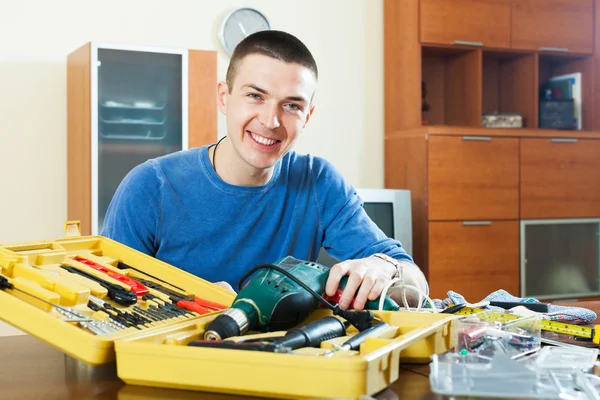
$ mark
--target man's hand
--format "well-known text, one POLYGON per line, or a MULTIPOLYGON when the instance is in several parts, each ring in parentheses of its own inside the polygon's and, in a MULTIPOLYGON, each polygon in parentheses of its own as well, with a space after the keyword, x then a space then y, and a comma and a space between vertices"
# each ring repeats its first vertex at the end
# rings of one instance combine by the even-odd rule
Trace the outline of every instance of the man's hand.
MULTIPOLYGON (((366 258, 345 261, 332 266, 326 286, 326 295, 331 296, 335 295, 343 276, 348 276, 348 280, 339 302, 341 308, 346 309, 352 305, 354 309, 362 310, 368 300, 375 300, 380 296, 384 287, 392 278, 396 272, 395 266, 380 258, 371 256, 366 258), (350 304, 354 297, 354 304, 350 304)), ((428 286, 422 271, 414 264, 406 261, 398 261, 403 272, 404 284, 418 286, 423 290, 428 286)), ((419 294, 412 290, 407 290, 406 294, 408 305, 414 307, 418 305, 419 294)), ((398 304, 402 304, 401 290, 392 297, 398 304)))
POLYGON ((391 264, 385 261, 375 257, 361 258, 363 259, 348 260, 337 264, 332 267, 326 284, 326 293, 329 297, 335 295, 342 277, 348 276, 348 280, 340 299, 339 304, 342 309, 348 309, 351 304, 352 299, 354 298, 353 308, 357 310, 362 310, 368 300, 375 300, 381 293, 385 285, 389 282, 396 272, 396 268, 391 264))

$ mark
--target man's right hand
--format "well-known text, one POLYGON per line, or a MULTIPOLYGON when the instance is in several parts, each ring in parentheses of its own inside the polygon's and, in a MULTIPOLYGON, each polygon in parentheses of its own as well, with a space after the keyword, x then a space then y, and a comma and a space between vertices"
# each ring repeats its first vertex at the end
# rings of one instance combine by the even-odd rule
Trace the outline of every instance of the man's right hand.
POLYGON ((223 288, 231 291, 235 293, 236 293, 234 289, 233 289, 231 285, 224 281, 218 281, 220 282, 215 282, 214 284, 223 288))

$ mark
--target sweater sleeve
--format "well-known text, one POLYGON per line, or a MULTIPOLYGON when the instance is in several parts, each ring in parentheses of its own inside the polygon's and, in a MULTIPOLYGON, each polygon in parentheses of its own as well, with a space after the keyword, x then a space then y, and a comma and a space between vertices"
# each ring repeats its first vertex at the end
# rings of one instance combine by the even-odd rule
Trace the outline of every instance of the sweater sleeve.
POLYGON ((376 253, 382 253, 399 260, 414 263, 413 259, 405 250, 399 241, 388 237, 382 231, 369 217, 363 207, 363 202, 353 187, 347 183, 333 165, 316 156, 313 160, 313 171, 315 190, 321 218, 320 222, 323 234, 322 246, 332 256, 339 260, 364 258, 376 253))
POLYGON ((157 232, 160 215, 160 181, 152 161, 147 161, 131 170, 119 185, 111 201, 106 214, 101 235, 112 239, 146 254, 155 256, 157 249, 157 232))

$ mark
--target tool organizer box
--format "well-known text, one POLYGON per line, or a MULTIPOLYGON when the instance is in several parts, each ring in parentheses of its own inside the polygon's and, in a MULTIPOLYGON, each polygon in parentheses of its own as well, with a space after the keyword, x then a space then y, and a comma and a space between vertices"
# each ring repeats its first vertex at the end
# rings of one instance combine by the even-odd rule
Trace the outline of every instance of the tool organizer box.
MULTIPOLYGON (((349 327, 346 336, 323 342, 320 348, 301 348, 289 353, 276 353, 186 346, 190 341, 202 338, 206 325, 234 300, 235 294, 161 261, 102 236, 79 236, 77 223, 67 223, 66 232, 77 232, 61 239, 28 243, 0 244, 0 272, 15 288, 0 291, 0 319, 44 341, 76 359, 91 365, 105 364, 116 360, 117 376, 128 384, 282 398, 354 398, 379 392, 398 379, 400 362, 428 363, 431 355, 445 352, 451 347, 451 325, 456 317, 446 314, 408 312, 374 311, 375 316, 391 325, 376 337, 367 337, 358 351, 338 351, 329 357, 321 356, 357 332, 349 327), (119 297, 121 304, 112 298, 111 285, 117 285, 126 291, 134 291, 129 278, 145 282, 148 286, 137 287, 137 302, 128 305, 119 297), (186 296, 182 303, 168 291, 186 296), (22 292, 33 294, 44 302, 22 292)), ((332 314, 328 309, 317 309, 303 324, 332 314)), ((242 337, 279 336, 286 332, 254 333, 242 337)))

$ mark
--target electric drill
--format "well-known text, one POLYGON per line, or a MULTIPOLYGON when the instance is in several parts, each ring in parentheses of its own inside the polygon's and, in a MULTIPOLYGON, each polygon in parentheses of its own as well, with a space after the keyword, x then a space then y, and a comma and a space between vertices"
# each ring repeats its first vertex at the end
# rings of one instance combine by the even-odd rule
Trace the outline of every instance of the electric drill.
MULTIPOLYGON (((230 337, 243 335, 246 331, 259 331, 263 332, 287 330, 297 325, 307 318, 319 305, 324 300, 321 296, 324 292, 330 269, 315 262, 304 261, 288 256, 272 264, 259 265, 251 270, 240 280, 240 284, 253 273, 259 271, 239 292, 230 307, 208 324, 204 336, 204 340, 220 340, 230 337), (286 276, 285 272, 296 278, 299 282, 286 276)), ((359 311, 343 310, 337 305, 333 311, 355 325, 348 316, 358 315, 359 311)), ((396 311, 400 309, 397 303, 386 296, 382 309, 396 311)), ((364 308, 368 310, 378 309, 380 298, 367 302, 364 308)), ((370 319, 362 322, 358 330, 369 328, 365 323, 373 319, 372 313, 368 312, 370 319)), ((337 290, 342 290, 346 285, 348 277, 343 277, 337 290)), ((366 312, 362 311, 364 317, 366 312)))

